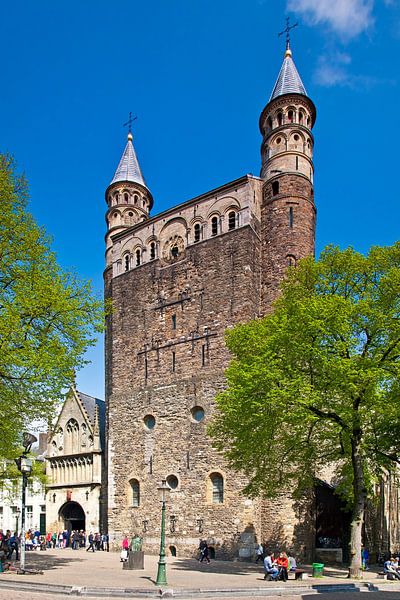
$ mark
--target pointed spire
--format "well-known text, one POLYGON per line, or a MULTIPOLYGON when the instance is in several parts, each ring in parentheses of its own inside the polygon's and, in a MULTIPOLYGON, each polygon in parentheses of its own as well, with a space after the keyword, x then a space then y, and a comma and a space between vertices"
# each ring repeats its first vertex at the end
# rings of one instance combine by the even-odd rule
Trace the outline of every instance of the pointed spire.
POLYGON ((127 138, 127 143, 116 171, 110 185, 118 182, 129 181, 140 184, 148 189, 141 171, 132 141, 133 137, 131 132, 129 132, 127 138))
POLYGON ((289 41, 287 41, 285 54, 283 63, 269 101, 273 100, 279 96, 292 93, 301 94, 308 97, 305 87, 301 79, 293 60, 289 41))

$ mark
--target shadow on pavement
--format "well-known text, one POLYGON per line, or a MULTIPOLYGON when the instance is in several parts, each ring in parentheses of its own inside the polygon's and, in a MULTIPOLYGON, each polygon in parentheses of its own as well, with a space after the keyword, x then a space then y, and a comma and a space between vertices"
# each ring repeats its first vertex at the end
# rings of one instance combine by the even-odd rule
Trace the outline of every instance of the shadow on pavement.
MULTIPOLYGON (((64 551, 60 551, 57 555, 48 554, 44 552, 36 552, 34 551, 26 553, 26 567, 29 569, 36 569, 44 571, 63 567, 64 565, 76 562, 81 562, 84 560, 77 556, 78 552, 77 552, 72 555, 67 555, 68 550, 66 550, 64 555, 64 551)), ((19 563, 15 564, 19 566, 19 563)))

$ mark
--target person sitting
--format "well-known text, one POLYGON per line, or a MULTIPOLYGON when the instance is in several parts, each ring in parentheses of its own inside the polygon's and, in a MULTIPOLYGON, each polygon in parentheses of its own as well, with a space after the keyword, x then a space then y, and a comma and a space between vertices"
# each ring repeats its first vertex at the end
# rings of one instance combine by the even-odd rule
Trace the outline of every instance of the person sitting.
POLYGON ((279 579, 285 582, 288 580, 288 569, 289 563, 287 555, 285 552, 281 552, 276 562, 278 569, 279 569, 278 578, 279 579))
POLYGON ((384 573, 388 575, 388 579, 399 579, 400 581, 400 574, 397 570, 397 565, 394 557, 391 557, 390 559, 384 562, 384 573))
POLYGON ((288 558, 289 568, 289 572, 295 572, 297 568, 297 565, 296 560, 293 556, 289 555, 288 558))
POLYGON ((271 552, 267 550, 265 553, 265 556, 263 561, 265 574, 264 576, 264 580, 272 580, 276 581, 278 576, 279 572, 278 568, 275 566, 271 552))

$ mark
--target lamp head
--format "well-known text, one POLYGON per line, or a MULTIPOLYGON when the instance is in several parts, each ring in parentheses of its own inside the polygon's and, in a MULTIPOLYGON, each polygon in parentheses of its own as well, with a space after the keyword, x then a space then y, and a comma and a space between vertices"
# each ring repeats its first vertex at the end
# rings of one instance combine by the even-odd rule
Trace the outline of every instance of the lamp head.
POLYGON ((37 441, 37 437, 34 435, 28 432, 24 432, 23 435, 23 446, 26 452, 30 450, 32 445, 37 441))
POLYGON ((166 496, 167 494, 170 490, 169 486, 167 484, 165 479, 163 479, 160 486, 157 488, 160 493, 161 501, 164 502, 166 501, 166 496))

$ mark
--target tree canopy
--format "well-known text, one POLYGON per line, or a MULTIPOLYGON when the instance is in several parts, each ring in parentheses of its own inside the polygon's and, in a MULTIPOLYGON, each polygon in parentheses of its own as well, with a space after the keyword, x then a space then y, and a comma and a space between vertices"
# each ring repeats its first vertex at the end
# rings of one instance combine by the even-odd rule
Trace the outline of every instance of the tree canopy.
POLYGON ((210 432, 217 447, 224 453, 232 466, 245 472, 249 479, 247 494, 272 496, 279 492, 295 493, 313 485, 314 479, 328 464, 335 469, 338 490, 353 510, 350 551, 352 560, 350 572, 357 576, 360 566, 361 532, 365 502, 374 480, 385 469, 391 469, 400 459, 400 407, 399 398, 400 370, 400 242, 391 247, 373 247, 366 257, 350 249, 327 248, 316 262, 310 257, 302 260, 296 268, 290 268, 280 296, 271 314, 228 331, 226 337, 233 358, 227 370, 227 389, 217 397, 217 411, 210 432))
POLYGON ((8 156, 0 155, 0 196, 2 213, 0 223, 0 458, 13 458, 20 443, 22 430, 38 419, 49 419, 53 416, 55 403, 60 400, 61 394, 71 383, 74 370, 85 365, 84 354, 88 347, 94 344, 103 327, 103 302, 92 295, 90 284, 79 280, 74 274, 66 272, 57 264, 55 255, 50 248, 50 242, 43 229, 37 225, 27 209, 28 189, 24 177, 16 175, 14 161, 8 156))

